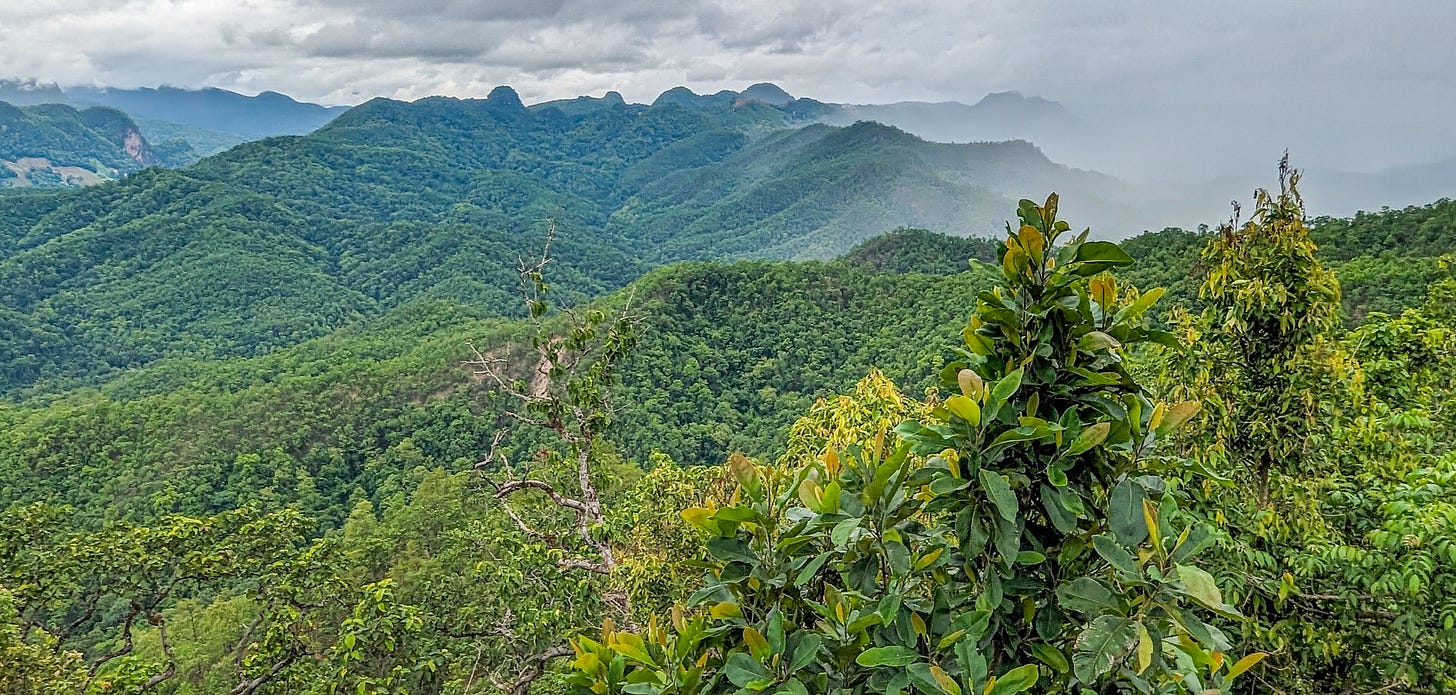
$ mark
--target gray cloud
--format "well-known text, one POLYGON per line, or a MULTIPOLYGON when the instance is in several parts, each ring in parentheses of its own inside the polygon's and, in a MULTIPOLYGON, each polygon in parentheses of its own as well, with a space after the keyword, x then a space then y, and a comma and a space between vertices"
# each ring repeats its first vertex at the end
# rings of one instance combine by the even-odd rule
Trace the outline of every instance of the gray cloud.
POLYGON ((1271 160, 1284 145, 1320 166, 1367 169, 1456 155, 1443 136, 1456 110, 1452 87, 1456 45, 1447 35, 1456 22, 1456 4, 1445 0, 1405 0, 1401 2, 1228 0, 1219 2, 1008 0, 806 1, 802 0, 242 0, 51 0, 0 4, 0 74, 73 84, 217 86, 248 92, 270 89, 325 103, 352 103, 378 95, 409 99, 434 94, 480 96, 497 84, 513 84, 528 102, 616 90, 639 102, 680 83, 703 93, 770 80, 795 93, 828 101, 977 100, 987 92, 1014 89, 1062 101, 1078 112, 1121 128, 1120 145, 1076 164, 1128 169, 1180 164, 1188 175, 1271 160))

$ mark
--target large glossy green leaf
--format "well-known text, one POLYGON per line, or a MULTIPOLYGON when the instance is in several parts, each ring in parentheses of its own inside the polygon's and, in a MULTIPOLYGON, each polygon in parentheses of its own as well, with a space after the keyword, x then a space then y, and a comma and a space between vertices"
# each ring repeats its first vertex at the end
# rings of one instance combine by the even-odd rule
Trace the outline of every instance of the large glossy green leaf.
POLYGON ((790 673, 796 672, 806 667, 815 660, 823 640, 822 636, 816 633, 806 633, 794 650, 790 666, 790 673))
POLYGON ((1110 589, 1099 580, 1089 577, 1079 577, 1057 586, 1056 593, 1059 604, 1067 610, 1092 615, 1096 615, 1116 608, 1117 604, 1110 589))
POLYGON ((1059 673, 1066 673, 1071 666, 1062 651, 1049 644, 1038 643, 1032 645, 1031 649, 1034 657, 1059 673))
POLYGON ((817 573, 831 556, 831 553, 825 552, 817 556, 805 565, 799 572, 794 581, 795 586, 800 586, 810 581, 817 573))
POLYGON ((1023 377, 1023 371, 1018 368, 997 382, 992 388, 991 404, 993 413, 1011 397, 1020 387, 1023 377))
POLYGON ((920 659, 920 655, 917 651, 901 646, 891 646, 871 648, 860 653, 855 660, 857 664, 867 667, 903 667, 915 662, 920 659))
POLYGON ((728 562, 739 561, 752 564, 758 561, 757 557, 753 554, 745 542, 736 538, 710 538, 707 543, 707 549, 714 557, 728 562))
POLYGON ((1079 262, 1091 262, 1105 265, 1105 267, 1111 267, 1129 265, 1133 263, 1133 259, 1116 243, 1105 241, 1090 241, 1082 244, 1078 247, 1075 260, 1079 262))
POLYGON ((1099 677, 1111 670, 1132 648, 1137 638, 1135 622, 1129 618, 1117 616, 1099 616, 1077 637, 1072 661, 1075 674, 1080 681, 1087 684, 1095 683, 1099 677))
POLYGON ((985 469, 980 469, 979 476, 982 487, 1002 518, 1008 521, 1014 521, 1019 510, 1019 506, 1015 495, 1011 489, 1009 483, 1005 477, 995 472, 985 469))
POLYGON ((1076 520, 1073 514, 1064 508, 1056 492, 1047 485, 1041 485, 1040 493, 1043 505, 1049 519, 1058 531, 1064 533, 1069 533, 1076 528, 1076 520))
POLYGON ((739 652, 730 656, 724 667, 724 672, 730 682, 742 688, 746 688, 753 684, 770 678, 770 674, 762 664, 746 653, 739 652))
POLYGON ((1033 664, 1027 664, 1010 670, 998 677, 987 695, 1011 695, 1029 690, 1036 684, 1039 676, 1039 668, 1033 664))
POLYGON ((1109 526, 1119 542, 1126 546, 1135 546, 1148 537, 1148 529, 1143 516, 1143 501, 1146 495, 1142 488, 1129 479, 1124 478, 1113 489, 1108 502, 1109 526))
POLYGON ((1223 608, 1223 602, 1220 591, 1213 577, 1207 572, 1198 567, 1180 564, 1176 566, 1177 575, 1185 593, 1198 602, 1208 608, 1217 610, 1223 608))
POLYGON ((856 517, 852 517, 841 521, 831 530, 831 541, 838 547, 843 547, 849 540, 859 525, 861 520, 856 517))
POLYGON ((1093 537, 1093 546, 1095 551, 1115 568, 1122 572, 1133 575, 1139 574, 1139 569, 1136 559, 1129 551, 1105 534, 1100 534, 1093 537))

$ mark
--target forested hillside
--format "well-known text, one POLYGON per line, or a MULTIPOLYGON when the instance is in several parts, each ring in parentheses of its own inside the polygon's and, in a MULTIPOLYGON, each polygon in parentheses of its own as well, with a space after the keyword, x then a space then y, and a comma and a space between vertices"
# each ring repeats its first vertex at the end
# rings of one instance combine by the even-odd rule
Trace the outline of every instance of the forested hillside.
POLYGON ((59 187, 84 185, 116 177, 159 162, 134 122, 125 114, 112 108, 94 107, 79 111, 71 107, 57 104, 16 106, 0 101, 0 187, 59 187))
MULTIPOLYGON (((1051 162, 1028 142, 936 145, 882 124, 801 125, 814 105, 762 84, 742 93, 668 93, 648 107, 610 95, 527 106, 507 87, 482 100, 369 101, 308 135, 248 142, 179 170, 149 168, 89 189, 8 192, 0 205, 0 693, 471 694, 968 693, 1428 693, 1456 689, 1456 358, 1456 201, 1309 221, 1287 161, 1245 217, 1214 229, 1149 231, 1116 243, 1124 230, 1080 226, 1118 211, 1118 182, 1051 162)), ((97 121, 105 133, 131 122, 46 107, 18 114, 97 121)))
POLYGON ((249 143, 179 171, 146 171, 109 186, 58 196, 6 198, 0 224, 0 321, 11 328, 0 338, 3 390, 66 387, 168 356, 254 355, 285 347, 419 298, 465 301, 505 315, 520 308, 512 298, 517 258, 542 241, 549 220, 556 228, 557 281, 583 297, 622 287, 646 268, 674 260, 741 257, 830 258, 868 237, 908 224, 961 234, 993 230, 1016 185, 1084 190, 1109 184, 1101 177, 1056 166, 1026 143, 954 146, 925 143, 896 130, 872 124, 785 130, 789 115, 759 101, 706 108, 667 103, 647 107, 606 100, 528 108, 506 87, 483 100, 428 99, 410 104, 379 99, 356 108, 311 135, 249 143))
MULTIPOLYGON (((274 506, 301 506, 327 526, 336 525, 359 499, 378 503, 407 486, 409 470, 418 464, 467 469, 485 449, 499 424, 497 408, 463 365, 467 339, 493 345, 520 333, 521 325, 457 303, 414 302, 382 317, 262 358, 219 360, 176 359, 126 373, 98 391, 83 391, 0 409, 5 434, 0 449, 0 500, 65 501, 100 517, 146 520, 167 512, 208 513, 231 508, 265 489, 274 506)), ((965 313, 955 302, 981 284, 968 275, 884 274, 843 264, 676 265, 634 283, 634 311, 644 318, 641 342, 623 366, 624 390, 618 395, 620 427, 612 439, 624 457, 644 463, 657 451, 684 461, 712 461, 733 450, 773 456, 793 419, 816 399, 831 395, 878 366, 907 386, 928 386, 953 331, 932 326, 954 324, 965 313), (911 319, 916 315, 942 318, 935 325, 911 319)))
MULTIPOLYGON (((520 333, 519 319, 495 318, 504 302, 469 294, 457 299, 426 297, 405 301, 378 318, 357 318, 349 326, 276 353, 250 358, 179 356, 111 377, 99 388, 50 392, 2 411, 9 442, 0 447, 3 499, 65 499, 97 514, 143 519, 167 511, 201 513, 225 509, 252 490, 271 487, 252 475, 307 479, 309 513, 337 521, 358 498, 380 501, 381 491, 397 490, 399 466, 381 464, 400 446, 424 448, 421 459, 463 468, 485 447, 497 424, 493 407, 462 365, 469 338, 492 343, 520 333), (239 473, 248 456, 264 456, 277 455, 275 463, 239 473), (134 498, 168 500, 162 507, 131 504, 134 498), (148 433, 145 439, 114 436, 129 429, 148 433)), ((871 368, 879 368, 910 394, 933 384, 947 345, 968 313, 963 300, 991 282, 986 272, 971 272, 966 259, 994 262, 1000 247, 989 239, 953 237, 904 229, 868 241, 832 263, 677 264, 648 274, 629 289, 644 323, 637 347, 622 365, 614 444, 624 457, 641 462, 660 451, 679 461, 713 462, 734 451, 769 457, 779 454, 789 424, 818 398, 846 390, 871 368)), ((1456 247, 1456 225, 1448 222, 1454 203, 1443 202, 1422 208, 1315 221, 1314 236, 1329 242, 1320 249, 1346 287, 1345 320, 1357 324, 1368 312, 1420 306, 1427 288, 1411 289, 1406 269, 1417 268, 1432 281, 1451 274, 1432 254, 1456 247)), ((1212 234, 1170 230, 1133 237, 1124 246, 1138 262, 1125 276, 1139 287, 1168 287, 1170 305, 1198 306, 1199 253, 1212 234)), ((278 504, 296 503, 291 482, 278 489, 278 504)), ((606 306, 623 302, 626 292, 603 299, 606 306)))
MULTIPOLYGON (((625 289, 589 302, 578 287, 546 294, 575 308, 532 319, 501 317, 487 299, 420 296, 321 336, 257 356, 172 356, 79 390, 53 390, 0 409, 0 556, 7 559, 0 625, 11 683, 49 683, 69 694, 151 686, 167 693, 223 693, 254 681, 256 692, 328 692, 329 684, 421 693, 586 689, 710 692, 806 678, 853 678, 864 687, 910 672, 916 691, 955 694, 929 668, 984 690, 993 668, 1004 692, 1031 692, 1035 683, 1160 683, 1180 693, 1190 674, 1217 692, 1325 693, 1331 687, 1456 686, 1448 655, 1456 654, 1450 420, 1452 279, 1407 294, 1405 279, 1367 284, 1367 297, 1411 309, 1399 317, 1373 314, 1362 300, 1341 310, 1335 274, 1375 262, 1430 266, 1450 247, 1449 202, 1303 226, 1293 199, 1281 196, 1244 227, 1207 233, 1166 230, 1117 245, 1072 239, 1042 275, 1020 262, 1072 233, 1054 224, 1055 207, 1022 203, 1023 226, 998 242, 904 230, 867 242, 834 262, 685 263, 652 271, 625 289), (1273 466, 1242 433, 1250 421, 1279 434, 1269 441, 1301 455, 1273 466), (561 366, 595 349, 606 372, 542 369, 539 345, 561 366), (937 530, 922 526, 951 501, 979 512, 937 530), (896 534, 876 542, 874 509, 925 509, 892 519, 896 534), (936 618, 951 599, 982 601, 963 625, 936 618), (1281 274, 1286 294, 1250 297, 1232 289, 1281 274), (721 679, 691 686, 692 670, 650 666, 699 660, 721 679), (551 421, 583 407, 611 415, 569 426, 551 421), (1005 648, 1009 664, 977 666, 977 649, 1005 648), (520 376, 529 388, 492 383, 493 368, 520 376), (834 609, 816 626, 800 596, 834 609), (1147 281, 1165 279, 1188 301, 1158 294, 1147 281), (828 643, 855 655, 837 672, 828 643), (569 636, 586 657, 558 662, 569 636), (888 475, 881 489, 861 472, 873 464, 888 475), (1159 608, 1136 612, 1143 591, 1159 596, 1159 608), (991 365, 1022 350, 1028 367, 991 365), (1432 659, 1405 660, 1413 644, 1432 659), (106 564, 117 553, 146 562, 106 564), (1096 388, 1118 400, 1079 397, 1096 388)), ((22 198, 43 211, 60 199, 22 198)))

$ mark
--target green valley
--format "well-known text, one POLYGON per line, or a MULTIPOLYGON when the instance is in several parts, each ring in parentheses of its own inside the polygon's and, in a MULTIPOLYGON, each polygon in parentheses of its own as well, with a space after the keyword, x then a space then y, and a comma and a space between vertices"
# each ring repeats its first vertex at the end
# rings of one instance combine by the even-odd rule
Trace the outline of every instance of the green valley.
POLYGON ((0 320, 12 327, 0 348, 6 392, 52 382, 63 388, 169 356, 253 355, 300 342, 419 298, 467 301, 503 315, 518 311, 512 297, 518 256, 542 242, 548 221, 556 227, 557 276, 583 298, 621 287, 649 267, 682 259, 831 257, 870 237, 906 224, 962 234, 989 231, 1020 187, 1096 190, 1106 180, 1052 164, 1028 144, 940 146, 876 124, 790 129, 786 112, 760 103, 702 108, 666 103, 649 107, 593 102, 583 107, 523 106, 513 91, 501 87, 485 100, 426 99, 412 104, 377 100, 352 110, 309 136, 251 142, 179 171, 147 170, 111 186, 64 194, 6 197, 0 225, 0 320))
POLYGON ((504 86, 482 99, 369 100, 311 133, 246 142, 176 170, 98 158, 119 128, 136 130, 119 112, 26 106, 5 122, 127 176, 81 190, 12 190, 0 195, 0 693, 528 695, 1178 693, 1449 692, 1456 680, 1456 331, 1456 201, 1309 220, 1288 160, 1242 221, 1194 230, 1106 228, 1137 202, 1116 179, 1055 164, 1029 142, 934 144, 880 123, 821 124, 826 106, 758 84, 743 93, 668 92, 646 106, 614 94, 528 105, 504 86))

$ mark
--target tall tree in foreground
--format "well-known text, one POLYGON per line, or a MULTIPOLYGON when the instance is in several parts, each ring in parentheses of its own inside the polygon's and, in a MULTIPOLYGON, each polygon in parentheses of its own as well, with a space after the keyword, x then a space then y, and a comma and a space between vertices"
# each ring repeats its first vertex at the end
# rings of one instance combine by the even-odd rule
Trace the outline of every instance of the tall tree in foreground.
POLYGON ((1303 473, 1308 441, 1319 407, 1309 380, 1317 377, 1318 368, 1310 359, 1310 351, 1337 326, 1341 292, 1335 275, 1315 258, 1315 246, 1306 227, 1303 201, 1298 191, 1299 172, 1290 169, 1287 153, 1279 164, 1279 192, 1256 191, 1254 212, 1248 222, 1226 224, 1209 242, 1201 255, 1208 272, 1198 295, 1206 302, 1205 321, 1218 332, 1219 355, 1211 357, 1225 386, 1226 408, 1234 421, 1224 428, 1228 456, 1247 463, 1260 501, 1268 501, 1270 478, 1276 471, 1288 474, 1303 473))
POLYGON ((1187 454, 1225 477, 1197 488, 1195 511, 1224 527, 1210 562, 1231 580, 1228 599, 1250 618, 1241 625, 1245 640, 1272 653, 1268 668, 1255 675, 1256 692, 1291 694, 1393 692, 1441 692, 1456 685, 1456 591, 1456 481, 1456 459, 1439 423, 1449 403, 1451 334, 1415 309, 1396 319, 1376 313, 1343 340, 1336 337, 1340 290, 1333 273, 1317 262, 1298 189, 1299 175, 1282 160, 1278 192, 1257 191, 1252 219, 1241 225, 1228 225, 1210 239, 1202 255, 1208 272, 1200 292, 1208 306, 1201 316, 1176 318, 1194 349, 1174 355, 1165 376, 1178 394, 1204 402, 1212 415, 1186 436, 1187 454))
MULTIPOLYGON (((1056 219, 1056 196, 1041 206, 1023 200, 1001 256, 1003 285, 983 293, 944 381, 956 394, 901 425, 851 411, 829 418, 860 430, 853 438, 831 429, 818 456, 801 453, 773 467, 736 457, 729 463, 740 489, 730 505, 688 509, 683 515, 705 532, 712 561, 704 583, 687 604, 636 632, 605 624, 600 640, 577 638, 574 681, 582 692, 640 694, 717 692, 1011 694, 1038 688, 1052 692, 1224 692, 1263 655, 1231 659, 1229 642, 1197 607, 1236 619, 1212 576, 1191 563, 1210 538, 1206 529, 1182 526, 1177 485, 1158 474, 1173 463, 1155 455, 1156 443, 1197 412, 1195 403, 1156 404, 1127 370, 1127 345, 1172 337, 1146 328, 1143 315, 1161 293, 1122 292, 1105 271, 1132 262, 1115 244, 1078 238, 1058 246, 1069 225, 1056 219)), ((884 415, 917 411, 881 394, 875 399, 884 415)))
POLYGON ((615 311, 595 308, 580 312, 565 307, 549 322, 547 271, 551 234, 539 258, 520 264, 523 295, 532 327, 526 359, 514 359, 508 348, 485 352, 472 345, 471 367, 505 399, 507 417, 526 428, 519 439, 540 443, 535 456, 524 465, 509 460, 500 445, 507 432, 499 432, 489 454, 475 466, 493 488, 493 501, 509 519, 509 528, 494 541, 517 552, 492 582, 511 595, 496 625, 481 627, 498 633, 503 648, 494 651, 488 669, 497 674, 515 671, 509 680, 491 676, 499 690, 522 695, 546 672, 553 661, 572 653, 566 641, 577 629, 606 618, 625 625, 634 625, 634 600, 653 601, 676 595, 676 588, 662 582, 676 576, 677 553, 690 534, 675 516, 683 504, 700 499, 711 475, 694 475, 664 460, 637 485, 629 484, 642 471, 617 459, 604 437, 614 415, 609 390, 617 380, 617 367, 633 346, 639 318, 633 315, 631 293, 615 311), (611 509, 603 496, 614 488, 626 497, 620 509, 611 509), (533 603, 549 610, 531 611, 533 603))

